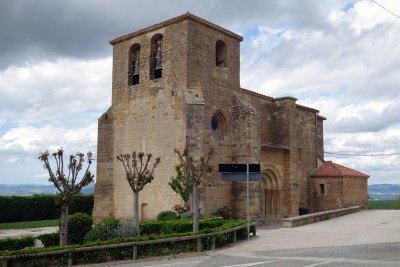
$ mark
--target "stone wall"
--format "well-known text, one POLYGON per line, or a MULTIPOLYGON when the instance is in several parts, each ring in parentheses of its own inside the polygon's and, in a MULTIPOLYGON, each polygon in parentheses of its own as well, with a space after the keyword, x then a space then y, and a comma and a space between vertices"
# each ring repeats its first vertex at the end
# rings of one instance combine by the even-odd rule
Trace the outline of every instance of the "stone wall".
MULTIPOLYGON (((113 179, 113 214, 116 218, 127 219, 133 217, 133 194, 126 180, 124 170, 120 162, 116 161, 116 156, 121 153, 130 153, 134 150, 149 153, 161 157, 161 165, 156 169, 154 181, 146 186, 139 196, 141 215, 142 219, 154 218, 161 210, 170 210, 173 205, 181 203, 179 196, 170 189, 168 182, 175 172, 174 167, 177 163, 177 159, 174 153, 174 148, 184 149, 185 145, 184 99, 183 95, 187 84, 187 44, 188 22, 182 21, 176 24, 123 41, 114 45, 113 50, 113 63, 112 104, 111 110, 113 115, 112 126, 112 144, 113 150, 111 158, 112 163, 110 169, 113 179), (150 79, 150 47, 152 35, 163 33, 163 74, 161 79, 150 79), (128 85, 129 48, 136 43, 140 43, 140 83, 132 86, 128 85)), ((99 172, 98 180, 102 180, 106 173, 99 172)), ((99 203, 102 196, 99 191, 95 204, 99 203)), ((104 168, 101 163, 98 170, 104 168)))
POLYGON ((350 177, 346 176, 343 183, 343 188, 344 194, 343 192, 344 197, 343 202, 344 206, 350 206, 357 205, 362 207, 363 208, 367 208, 368 202, 368 186, 367 184, 368 178, 352 177, 350 177))
POLYGON ((337 209, 343 207, 343 177, 324 177, 316 178, 312 177, 311 180, 311 212, 317 212, 337 209), (325 189, 325 195, 320 194, 320 184, 323 184, 325 189))
POLYGON ((112 127, 112 112, 109 110, 101 116, 98 121, 98 134, 97 159, 96 182, 95 187, 93 217, 96 223, 110 217, 114 217, 114 194, 113 169, 112 146, 113 142, 112 127))
POLYGON ((283 207, 280 212, 281 216, 297 215, 300 208, 305 209, 309 209, 308 174, 317 167, 317 155, 324 150, 318 146, 323 146, 323 121, 321 117, 317 117, 317 110, 297 105, 296 104, 296 98, 288 97, 274 99, 245 90, 246 97, 260 115, 260 121, 261 143, 263 147, 262 153, 271 154, 267 157, 262 157, 261 163, 271 163, 278 169, 281 174, 281 181, 283 193, 279 193, 280 197, 285 200, 279 204, 283 207), (285 153, 285 159, 283 160, 278 151, 285 153))

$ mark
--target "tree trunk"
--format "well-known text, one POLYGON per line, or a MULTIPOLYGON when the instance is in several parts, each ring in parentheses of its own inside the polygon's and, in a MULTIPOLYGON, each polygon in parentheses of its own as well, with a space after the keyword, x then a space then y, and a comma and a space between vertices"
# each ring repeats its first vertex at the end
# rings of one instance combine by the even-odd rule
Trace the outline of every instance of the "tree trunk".
POLYGON ((139 226, 139 192, 133 192, 133 197, 134 213, 134 225, 139 226))
POLYGON ((60 236, 60 245, 65 245, 67 244, 68 230, 68 204, 66 201, 62 201, 61 213, 61 217, 60 236))
POLYGON ((193 208, 193 232, 199 230, 199 209, 198 188, 198 184, 195 182, 193 185, 193 192, 192 196, 193 208))
POLYGON ((193 209, 194 206, 193 199, 193 195, 192 191, 189 195, 190 210, 190 212, 194 213, 192 212, 194 212, 194 207, 193 209))

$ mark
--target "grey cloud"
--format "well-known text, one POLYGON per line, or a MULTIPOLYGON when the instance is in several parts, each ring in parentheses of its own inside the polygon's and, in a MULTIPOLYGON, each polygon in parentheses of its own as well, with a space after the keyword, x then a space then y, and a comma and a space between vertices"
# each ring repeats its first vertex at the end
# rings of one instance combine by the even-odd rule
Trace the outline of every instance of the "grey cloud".
MULTIPOLYGON (((189 11, 233 30, 240 31, 255 23, 260 23, 274 25, 281 24, 296 28, 309 27, 325 27, 321 11, 315 0, 311 1, 267 1, 259 0, 250 2, 238 0, 227 0, 223 1, 211 0, 199 2, 194 0, 186 1, 173 0, 163 1, 158 0, 144 1, 131 1, 127 0, 113 1, 82 1, 78 0, 64 1, 40 0, 36 1, 22 0, 0 1, 0 68, 4 68, 10 65, 20 65, 27 61, 47 60, 62 57, 71 57, 85 59, 103 57, 111 54, 111 48, 108 44, 109 40, 119 35, 127 33, 189 11)), ((333 1, 327 1, 325 5, 338 4, 333 1)))
POLYGON ((397 103, 397 105, 390 105, 381 112, 364 111, 361 117, 350 114, 346 117, 336 121, 334 120, 327 122, 326 130, 330 132, 341 132, 345 133, 364 132, 377 132, 392 126, 400 122, 400 103, 397 103))

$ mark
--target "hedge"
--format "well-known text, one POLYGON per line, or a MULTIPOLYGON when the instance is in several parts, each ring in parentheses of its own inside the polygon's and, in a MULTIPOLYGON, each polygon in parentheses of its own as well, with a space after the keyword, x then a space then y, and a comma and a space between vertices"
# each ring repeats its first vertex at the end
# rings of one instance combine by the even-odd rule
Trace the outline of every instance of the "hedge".
POLYGON ((60 244, 60 233, 58 230, 57 232, 44 234, 38 236, 37 239, 39 239, 42 243, 44 247, 48 247, 57 246, 60 244))
MULTIPOLYGON (((178 233, 183 233, 192 231, 193 225, 193 220, 184 220, 180 220, 162 221, 154 221, 142 222, 139 226, 141 235, 156 235, 178 233)), ((223 219, 215 219, 212 218, 208 219, 201 219, 199 223, 199 230, 211 229, 222 226, 224 223, 223 219)))
MULTIPOLYGON (((26 257, 30 254, 46 253, 47 252, 61 250, 72 250, 76 248, 89 247, 130 242, 153 240, 175 237, 180 237, 208 233, 216 233, 228 229, 243 225, 247 222, 243 220, 227 221, 219 219, 202 219, 203 226, 210 226, 219 224, 222 220, 222 225, 214 228, 205 228, 197 232, 176 233, 170 234, 141 236, 126 238, 120 238, 104 241, 89 242, 79 245, 58 246, 41 248, 29 248, 21 250, 9 251, 0 251, 0 256, 13 255, 19 255, 17 258, 7 260, 7 266, 66 266, 68 263, 68 253, 56 255, 50 255, 43 257, 26 257)), ((113 248, 96 251, 89 251, 73 252, 73 264, 83 264, 132 259, 132 247, 126 247, 124 248, 113 248)), ((151 256, 160 256, 195 251, 197 250, 197 240, 168 242, 156 244, 141 245, 137 251, 138 258, 143 258, 151 256)), ((223 234, 216 234, 216 247, 224 246, 233 241, 233 232, 223 234)), ((201 237, 202 249, 207 250, 212 249, 212 237, 201 237)), ((248 233, 246 227, 236 231, 236 236, 237 240, 245 239, 248 233)), ((255 233, 256 229, 253 225, 250 230, 255 233)))
POLYGON ((27 237, 18 238, 14 238, 0 239, 0 251, 10 250, 18 250, 30 247, 34 247, 35 239, 37 239, 31 236, 25 236, 27 237))
MULTIPOLYGON (((34 195, 32 196, 0 196, 0 223, 27 221, 45 220, 56 219, 60 217, 61 209, 59 202, 57 200, 57 195, 34 195)), ((92 214, 93 205, 94 199, 94 195, 83 195, 79 194, 74 196, 71 200, 69 206, 69 213, 72 214, 78 212, 92 214)))
MULTIPOLYGON (((226 221, 220 226, 213 229, 206 229, 197 232, 179 233, 155 236, 154 235, 133 237, 129 238, 121 238, 105 241, 89 242, 82 245, 60 246, 45 248, 35 248, 16 251, 10 251, 0 252, 0 255, 20 255, 22 256, 8 261, 8 266, 66 266, 68 263, 68 253, 60 255, 52 255, 42 258, 34 257, 30 258, 20 254, 36 254, 42 252, 46 252, 67 249, 72 249, 82 247, 89 247, 129 242, 152 240, 194 235, 204 233, 217 232, 245 224, 245 220, 238 220, 236 221, 226 221)), ((111 261, 132 259, 132 247, 122 248, 108 249, 97 251, 73 252, 73 261, 74 265, 79 264, 97 263, 111 261)), ((197 247, 197 240, 186 240, 188 241, 172 242, 156 244, 143 245, 137 250, 138 254, 138 258, 143 258, 151 256, 157 256, 168 255, 186 252, 196 251, 197 247)), ((223 246, 233 241, 233 233, 216 234, 216 247, 223 246)), ((201 239, 203 249, 206 250, 212 249, 212 237, 206 237, 201 239)), ((237 240, 246 239, 247 227, 237 231, 237 240)), ((252 231, 255 231, 255 227, 253 227, 252 231)))
MULTIPOLYGON (((90 247, 94 246, 114 244, 128 242, 142 241, 162 239, 174 237, 179 237, 195 235, 199 234, 217 232, 235 227, 246 224, 246 220, 236 220, 232 221, 223 221, 222 225, 218 227, 212 229, 208 228, 195 232, 175 233, 171 234, 151 235, 141 236, 126 238, 118 238, 110 240, 104 241, 87 242, 81 245, 76 245, 58 246, 39 248, 35 248, 20 250, 10 251, 6 251, 0 252, 0 256, 10 255, 27 254, 35 254, 43 252, 55 251, 59 250, 76 248, 83 247, 90 247)), ((238 239, 245 236, 247 232, 247 228, 244 228, 240 231, 238 231, 238 239)), ((251 231, 255 231, 255 227, 252 227, 251 231)), ((232 233, 226 234, 228 235, 232 233)))

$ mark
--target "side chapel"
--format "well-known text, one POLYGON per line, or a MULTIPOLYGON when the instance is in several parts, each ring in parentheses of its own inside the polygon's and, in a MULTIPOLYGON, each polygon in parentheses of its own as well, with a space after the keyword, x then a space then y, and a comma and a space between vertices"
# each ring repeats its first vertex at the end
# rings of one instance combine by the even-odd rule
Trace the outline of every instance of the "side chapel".
MULTIPOLYGON (((176 204, 181 204, 180 197, 167 185, 174 173, 177 162, 174 147, 183 150, 186 146, 195 157, 206 154, 211 146, 215 149, 214 166, 220 163, 261 163, 262 181, 250 183, 250 209, 252 218, 279 218, 352 205, 367 205, 367 175, 323 160, 323 123, 325 118, 320 115, 318 110, 297 104, 294 97, 273 98, 240 87, 240 48, 241 36, 192 14, 188 13, 116 38, 110 41, 113 48, 112 105, 99 119, 98 124, 97 170, 95 190, 95 203, 93 215, 96 222, 112 216, 121 219, 128 219, 133 217, 133 194, 126 180, 124 170, 116 158, 117 154, 142 151, 161 157, 161 165, 156 169, 155 178, 139 195, 141 220, 153 219, 160 211, 169 210, 176 204), (355 183, 358 189, 352 191, 355 183)), ((240 217, 245 217, 246 186, 244 182, 223 182, 219 174, 215 172, 205 178, 200 187, 200 207, 202 213, 209 214, 221 207, 228 206, 240 217)))

